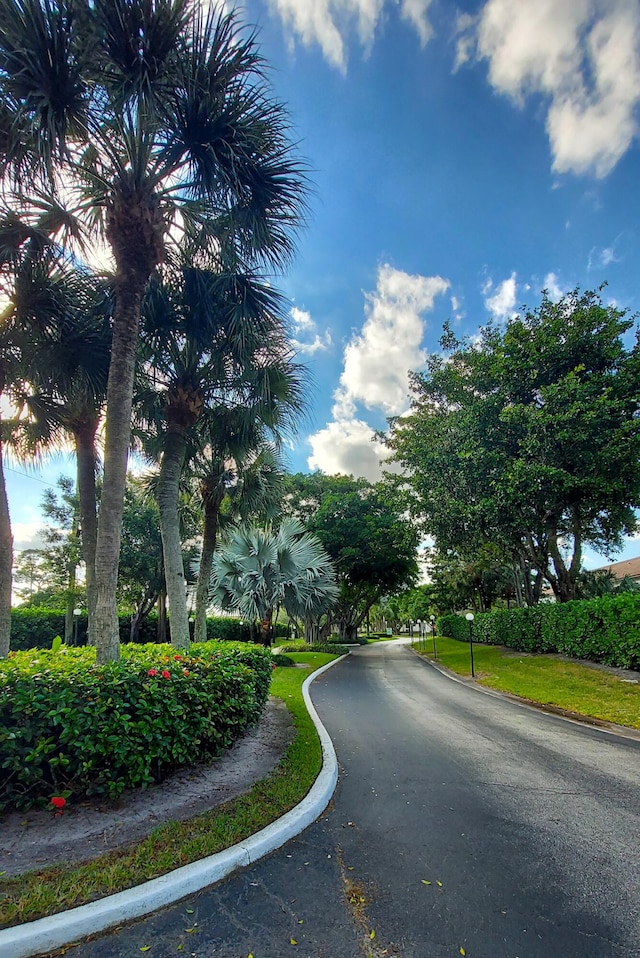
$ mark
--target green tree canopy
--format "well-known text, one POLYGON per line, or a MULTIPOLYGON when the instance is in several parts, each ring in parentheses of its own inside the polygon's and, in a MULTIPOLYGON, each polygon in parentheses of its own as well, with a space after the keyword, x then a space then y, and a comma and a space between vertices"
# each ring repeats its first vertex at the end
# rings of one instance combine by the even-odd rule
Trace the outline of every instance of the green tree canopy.
POLYGON ((584 545, 609 553, 619 548, 622 536, 636 529, 635 509, 640 505, 640 351, 637 342, 627 343, 634 322, 615 306, 603 304, 600 292, 573 292, 554 303, 545 293, 539 307, 511 319, 503 326, 489 324, 475 341, 458 341, 446 327, 442 343, 445 354, 431 357, 426 372, 412 375, 414 397, 410 416, 391 421, 387 440, 415 495, 415 509, 441 550, 467 555, 489 542, 534 568, 547 580, 560 601, 573 598, 584 545))
POLYGON ((304 215, 304 174, 291 146, 285 109, 271 94, 254 34, 243 36, 235 16, 185 0, 0 0, 0 112, 2 119, 0 174, 24 210, 46 207, 67 226, 81 252, 97 234, 109 244, 115 262, 112 342, 107 391, 102 495, 95 554, 96 604, 88 629, 101 663, 119 658, 116 591, 140 306, 147 283, 178 235, 191 234, 204 247, 229 247, 244 262, 280 269, 292 255, 294 234, 304 215), (64 216, 63 200, 74 206, 73 215, 64 216))
POLYGON ((369 609, 382 595, 390 595, 414 582, 418 573, 416 557, 419 535, 418 530, 403 514, 401 505, 387 487, 370 483, 366 480, 343 476, 326 476, 316 472, 310 475, 298 474, 289 478, 284 509, 304 521, 308 529, 317 535, 336 567, 340 591, 340 599, 334 614, 338 623, 341 640, 348 641, 354 638, 369 609))

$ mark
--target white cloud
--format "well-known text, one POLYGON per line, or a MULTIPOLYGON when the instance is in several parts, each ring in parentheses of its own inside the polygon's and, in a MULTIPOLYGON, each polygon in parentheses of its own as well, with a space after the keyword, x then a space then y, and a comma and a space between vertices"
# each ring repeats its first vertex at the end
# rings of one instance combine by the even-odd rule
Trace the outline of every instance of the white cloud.
POLYGON ((332 344, 332 338, 330 330, 326 329, 322 335, 317 332, 317 327, 309 312, 300 309, 292 306, 291 313, 294 336, 290 338, 291 345, 297 353, 310 355, 329 349, 332 344))
POLYGON ((380 460, 389 455, 389 450, 374 438, 374 431, 365 421, 354 419, 331 422, 309 438, 313 452, 308 461, 309 469, 319 469, 330 475, 339 473, 359 477, 364 477, 371 481, 377 481, 381 476, 380 460))
POLYGON ((590 250, 587 267, 589 271, 595 268, 606 268, 613 263, 620 262, 620 257, 616 251, 616 247, 619 237, 611 246, 600 249, 594 247, 590 250))
POLYGON ((40 534, 43 528, 44 522, 42 518, 38 519, 37 518, 30 522, 12 522, 11 527, 13 542, 14 555, 17 553, 27 549, 40 549, 44 547, 44 542, 40 534))
POLYGON ((345 349, 344 368, 336 395, 335 418, 348 419, 354 415, 356 403, 361 402, 368 409, 379 409, 389 416, 401 412, 407 405, 408 371, 422 365, 427 357, 422 345, 425 328, 422 313, 433 308, 435 297, 448 289, 449 283, 440 277, 427 277, 409 274, 386 265, 379 267, 376 292, 365 296, 365 312, 367 317, 361 331, 355 335, 345 349))
POLYGON ((468 18, 459 18, 457 66, 471 58, 474 40, 476 56, 489 62, 489 81, 498 91, 511 97, 521 106, 529 95, 543 94, 547 105, 547 128, 553 156, 553 169, 560 173, 607 175, 629 147, 637 131, 636 112, 640 97, 640 4, 631 0, 576 0, 560 3, 555 0, 488 0, 475 23, 468 18))
POLYGON ((543 288, 547 290, 549 295, 550 299, 557 302, 562 298, 565 292, 559 284, 558 278, 554 272, 548 273, 543 282, 543 288))
POLYGON ((516 274, 514 271, 509 278, 501 282, 497 287, 493 296, 488 296, 488 294, 493 287, 492 281, 488 280, 482 287, 482 291, 485 296, 485 306, 488 311, 498 319, 503 320, 508 318, 513 315, 516 301, 516 274))
POLYGON ((472 59, 475 53, 477 43, 476 38, 476 33, 478 18, 470 14, 462 13, 458 13, 456 20, 456 33, 457 37, 456 50, 456 56, 454 68, 454 72, 466 63, 472 59))
POLYGON ((309 439, 313 450, 308 466, 330 473, 338 471, 379 478, 381 473, 379 463, 386 449, 379 442, 372 442, 373 430, 367 423, 357 417, 357 405, 389 415, 401 414, 407 408, 409 391, 408 372, 423 365, 427 355, 422 347, 425 329, 423 313, 433 308, 435 297, 449 289, 449 282, 439 277, 414 276, 385 265, 379 267, 376 291, 365 296, 365 321, 361 330, 353 336, 344 351, 344 366, 339 385, 334 394, 333 421, 309 439))
POLYGON ((464 318, 466 314, 462 307, 462 303, 458 297, 452 294, 451 299, 451 305, 455 321, 459 322, 464 318))
MULTIPOLYGON (((319 45, 326 60, 333 66, 345 73, 347 64, 346 44, 351 27, 355 23, 361 44, 369 50, 374 40, 377 27, 386 7, 397 4, 399 0, 268 0, 270 11, 279 16, 290 36, 291 43, 296 36, 305 46, 319 45)), ((431 0, 400 0, 400 12, 402 17, 416 28, 423 47, 433 35, 427 16, 431 0)))
POLYGON ((312 330, 315 328, 315 324, 311 317, 310 313, 294 306, 290 311, 293 323, 293 328, 295 333, 298 333, 302 331, 312 330))
POLYGON ((401 16, 415 27, 418 33, 422 47, 424 48, 433 35, 433 30, 427 16, 432 0, 402 0, 401 7, 401 16))

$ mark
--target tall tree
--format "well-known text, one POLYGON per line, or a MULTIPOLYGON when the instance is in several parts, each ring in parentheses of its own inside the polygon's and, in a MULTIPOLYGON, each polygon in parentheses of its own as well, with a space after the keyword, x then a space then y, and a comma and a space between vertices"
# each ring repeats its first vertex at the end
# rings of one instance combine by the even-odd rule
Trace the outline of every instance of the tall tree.
POLYGON ((626 342, 634 323, 621 309, 603 304, 600 292, 574 292, 553 303, 545 293, 540 306, 499 326, 490 325, 481 330, 478 342, 458 341, 447 330, 441 343, 449 355, 431 356, 426 372, 413 375, 414 399, 410 416, 392 421, 388 442, 417 497, 417 510, 441 549, 463 554, 474 553, 482 543, 493 543, 523 564, 522 580, 526 585, 530 566, 550 584, 559 602, 573 598, 585 543, 608 553, 620 547, 621 536, 636 530, 635 510, 640 503, 640 347, 626 342))
POLYGON ((35 198, 34 186, 78 198, 77 208, 90 228, 102 231, 115 259, 115 296, 112 350, 107 392, 103 486, 96 553, 96 612, 92 631, 100 663, 119 657, 118 623, 115 596, 141 302, 150 276, 165 257, 167 245, 180 228, 201 232, 203 240, 232 242, 248 258, 280 267, 292 253, 292 229, 300 224, 304 188, 300 165, 293 156, 283 107, 271 97, 254 36, 242 36, 235 15, 202 14, 198 5, 181 0, 0 0, 0 108, 3 130, 0 148, 3 174, 27 203, 35 198))
POLYGON ((149 388, 140 392, 140 412, 149 427, 145 448, 161 453, 157 490, 168 600, 170 604, 172 644, 185 648, 190 642, 178 512, 179 487, 184 468, 203 445, 215 438, 219 422, 228 423, 228 411, 243 410, 234 421, 248 430, 253 428, 251 416, 257 422, 287 420, 300 406, 300 371, 293 361, 279 309, 280 297, 265 283, 235 270, 230 272, 195 269, 189 265, 167 275, 163 283, 153 281, 143 306, 145 373, 149 388))
POLYGON ((49 446, 62 445, 71 439, 75 447, 82 551, 85 564, 87 600, 90 628, 96 604, 95 557, 98 518, 96 486, 98 467, 97 435, 105 402, 110 353, 112 299, 108 285, 77 265, 57 262, 49 268, 48 282, 57 286, 57 307, 54 311, 39 295, 40 278, 31 275, 22 284, 21 294, 16 303, 17 317, 28 330, 25 347, 23 406, 37 425, 39 439, 46 437, 49 446), (32 295, 25 287, 33 287, 32 295))
POLYGON ((382 486, 344 476, 325 476, 317 473, 307 476, 300 474, 290 477, 285 510, 304 521, 308 529, 318 537, 336 567, 340 596, 333 613, 342 641, 353 641, 371 606, 384 595, 390 595, 412 584, 418 576, 416 556, 419 537, 417 528, 405 518, 399 502, 382 486))
POLYGON ((0 395, 8 400, 13 409, 12 414, 0 422, 0 659, 8 654, 10 641, 13 544, 4 473, 4 450, 9 443, 17 449, 25 443, 30 450, 37 449, 46 436, 41 431, 41 422, 22 416, 33 327, 42 331, 52 319, 64 310, 64 300, 55 268, 58 262, 57 252, 52 246, 49 226, 57 228, 46 216, 36 217, 34 222, 29 222, 17 216, 14 210, 7 210, 0 219, 0 292, 6 304, 0 318, 0 395))

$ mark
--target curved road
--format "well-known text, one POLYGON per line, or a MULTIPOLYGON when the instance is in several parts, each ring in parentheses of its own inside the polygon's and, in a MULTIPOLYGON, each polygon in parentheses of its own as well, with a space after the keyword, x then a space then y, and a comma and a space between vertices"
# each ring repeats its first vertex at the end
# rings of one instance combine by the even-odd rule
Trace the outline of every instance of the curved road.
POLYGON ((254 866, 177 905, 79 947, 82 958, 131 958, 143 949, 153 958, 185 955, 200 958, 278 958, 289 955, 312 958, 358 958, 362 955, 419 958, 610 958, 640 956, 640 742, 565 721, 451 680, 418 658, 405 646, 395 641, 359 649, 311 685, 313 701, 334 742, 340 765, 340 781, 333 801, 324 816, 299 837, 254 866))

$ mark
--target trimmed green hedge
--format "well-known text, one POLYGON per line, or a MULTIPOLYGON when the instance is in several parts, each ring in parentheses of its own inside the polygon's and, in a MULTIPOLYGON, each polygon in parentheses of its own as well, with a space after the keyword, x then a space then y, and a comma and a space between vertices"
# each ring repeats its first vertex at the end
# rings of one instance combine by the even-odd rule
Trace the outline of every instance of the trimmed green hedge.
MULTIPOLYGON (((565 603, 545 603, 538 606, 495 611, 476 616, 473 626, 474 641, 505 646, 521 651, 535 653, 558 652, 577 659, 585 659, 628 669, 640 669, 640 595, 630 593, 565 603)), ((465 641, 469 639, 469 625, 463 616, 448 615, 438 618, 437 630, 442 635, 465 641)))
POLYGON ((325 642, 307 643, 303 640, 296 640, 279 643, 279 648, 282 653, 293 652, 318 652, 329 653, 337 655, 342 655, 349 652, 349 648, 334 642, 325 642))
MULTIPOLYGON (((51 649, 53 638, 64 635, 65 612, 39 608, 24 608, 18 607, 11 610, 11 650, 18 651, 33 648, 51 649)), ((207 635, 209 640, 239 641, 246 642, 250 641, 249 625, 233 617, 212 617, 207 619, 207 635)), ((138 641, 143 644, 157 642, 157 615, 151 613, 142 625, 138 641)), ((119 615, 120 642, 127 644, 130 640, 130 615, 119 615)), ((87 636, 87 615, 84 611, 78 618, 77 626, 78 636, 78 645, 85 646, 87 636)), ((288 629, 286 625, 278 624, 275 631, 276 637, 288 637, 288 629)), ((168 639, 170 636, 170 623, 168 622, 168 639)))
POLYGON ((114 800, 125 788, 145 787, 164 778, 176 768, 209 760, 230 744, 259 718, 268 695, 272 668, 271 655, 267 649, 252 645, 209 642, 193 645, 190 654, 179 654, 169 645, 124 645, 120 662, 97 667, 93 648, 29 651, 13 653, 0 664, 0 809, 44 806, 56 795, 72 801, 100 794, 114 800))

